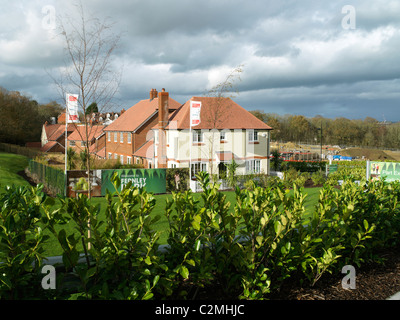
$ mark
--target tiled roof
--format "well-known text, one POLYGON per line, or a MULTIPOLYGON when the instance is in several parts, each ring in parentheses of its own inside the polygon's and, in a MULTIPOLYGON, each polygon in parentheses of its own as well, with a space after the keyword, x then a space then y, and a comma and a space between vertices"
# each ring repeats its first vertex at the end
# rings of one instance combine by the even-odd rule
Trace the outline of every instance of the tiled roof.
MULTIPOLYGON (((151 99, 153 100, 148 99, 142 100, 127 110, 111 124, 104 131, 124 131, 133 132, 139 128, 144 122, 157 112, 158 108, 158 98, 151 99)), ((179 108, 181 104, 169 97, 169 109, 175 109, 179 108)))
POLYGON ((216 153, 220 161, 228 161, 228 162, 236 158, 237 158, 234 153, 227 151, 217 151, 216 153))
POLYGON ((149 140, 140 147, 133 155, 133 156, 145 158, 153 158, 154 156, 153 139, 149 140))
MULTIPOLYGON (((86 133, 85 126, 77 126, 73 133, 72 133, 68 136, 68 140, 71 141, 79 141, 86 140, 86 133)), ((98 125, 96 125, 91 127, 89 126, 88 128, 89 140, 91 140, 100 136, 104 133, 104 128, 107 126, 98 125)))
MULTIPOLYGON (((258 129, 271 130, 273 129, 260 120, 235 102, 229 98, 199 97, 193 97, 172 114, 170 115, 167 129, 189 129, 190 115, 190 101, 200 101, 202 104, 200 116, 201 120, 199 125, 192 127, 192 129, 258 129)), ((156 125, 153 129, 157 129, 156 125)))
MULTIPOLYGON (((46 132, 47 140, 50 141, 54 141, 58 140, 61 136, 65 134, 65 124, 48 124, 43 126, 46 132)), ((76 129, 72 126, 68 126, 67 129, 68 132, 72 132, 76 129)))
MULTIPOLYGON (((49 142, 44 145, 44 146, 40 148, 40 151, 44 152, 48 152, 50 150, 55 146, 59 144, 58 143, 57 141, 49 141, 49 142)), ((63 145, 62 147, 64 148, 63 145)))

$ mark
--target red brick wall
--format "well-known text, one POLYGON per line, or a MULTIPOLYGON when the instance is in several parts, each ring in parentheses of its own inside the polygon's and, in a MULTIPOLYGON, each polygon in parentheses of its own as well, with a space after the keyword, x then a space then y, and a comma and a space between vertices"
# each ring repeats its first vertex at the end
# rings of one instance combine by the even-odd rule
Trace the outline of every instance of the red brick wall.
POLYGON ((106 158, 108 158, 108 153, 113 153, 112 157, 114 160, 114 155, 118 153, 118 159, 120 159, 120 155, 124 155, 124 164, 128 163, 127 162, 127 156, 132 156, 133 140, 134 139, 131 139, 131 143, 128 143, 128 135, 132 135, 132 133, 128 132, 122 132, 123 138, 123 142, 121 142, 121 132, 113 131, 114 132, 107 131, 104 139, 106 147, 106 158), (117 134, 117 139, 115 143, 114 137, 115 133, 117 134), (111 134, 110 141, 108 139, 108 135, 111 134))

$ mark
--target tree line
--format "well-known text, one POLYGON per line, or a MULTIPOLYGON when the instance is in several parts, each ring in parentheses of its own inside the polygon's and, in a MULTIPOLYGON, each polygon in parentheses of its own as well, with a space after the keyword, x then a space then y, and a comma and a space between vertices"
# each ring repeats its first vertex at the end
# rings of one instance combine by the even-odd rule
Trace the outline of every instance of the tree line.
POLYGON ((41 133, 43 124, 47 121, 50 122, 52 117, 56 117, 64 111, 63 107, 54 101, 45 104, 41 104, 27 96, 17 91, 9 91, 4 88, 0 87, 0 141, 2 142, 20 145, 23 145, 27 142, 35 142, 40 141, 41 133))
POLYGON ((391 123, 381 122, 371 117, 366 117, 363 119, 349 119, 342 117, 332 118, 325 118, 319 115, 312 117, 306 117, 302 115, 280 115, 273 113, 266 113, 259 110, 249 111, 258 118, 273 128, 271 136, 271 141, 288 141, 315 144, 321 143, 321 127, 322 129, 322 140, 323 144, 335 145, 356 146, 383 148, 393 148, 398 149, 400 144, 400 123, 391 123))

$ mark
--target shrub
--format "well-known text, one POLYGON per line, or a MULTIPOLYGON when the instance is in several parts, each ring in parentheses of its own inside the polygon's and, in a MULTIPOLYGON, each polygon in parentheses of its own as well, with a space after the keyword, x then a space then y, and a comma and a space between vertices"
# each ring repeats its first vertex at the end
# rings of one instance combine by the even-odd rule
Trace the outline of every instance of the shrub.
POLYGON ((312 172, 311 178, 315 186, 316 185, 321 185, 326 181, 324 173, 322 171, 318 171, 313 173, 312 172))
POLYGON ((44 243, 48 238, 43 231, 39 224, 41 214, 40 209, 45 197, 43 191, 43 186, 35 187, 20 187, 12 186, 6 188, 5 192, 0 195, 0 275, 0 297, 3 299, 22 299, 36 296, 39 286, 37 285, 43 259, 44 243))
MULTIPOLYGON (((340 272, 342 266, 348 264, 360 265, 378 259, 377 255, 382 249, 398 245, 400 225, 400 182, 388 183, 381 181, 363 181, 359 185, 347 179, 339 190, 326 182, 321 190, 315 210, 305 217, 305 195, 295 182, 291 192, 278 183, 260 187, 253 182, 251 190, 235 189, 236 205, 232 211, 224 193, 218 191, 218 185, 210 183, 209 175, 203 172, 196 176, 203 189, 199 199, 190 191, 172 193, 172 199, 166 201, 166 213, 169 225, 167 240, 169 246, 164 253, 158 250, 159 232, 153 231, 158 218, 151 215, 156 203, 153 195, 128 185, 120 192, 107 193, 106 218, 103 222, 99 218, 100 207, 83 195, 71 199, 60 197, 61 206, 55 207, 55 200, 44 195, 40 188, 10 189, 0 199, 0 257, 4 263, 0 265, 0 293, 2 298, 26 298, 38 271, 46 238, 38 225, 39 220, 58 241, 62 249, 63 266, 59 270, 79 281, 73 293, 85 299, 113 299, 196 298, 200 289, 208 286, 230 298, 263 299, 283 286, 286 280, 296 275, 303 284, 315 285, 326 273, 340 272), (72 224, 77 232, 68 234, 64 227, 65 223, 72 224), (83 249, 84 262, 80 261, 80 244, 83 249)), ((72 293, 61 286, 57 298, 72 293)), ((306 176, 292 169, 295 180, 306 176)), ((36 288, 30 293, 40 297, 46 296, 36 288)), ((113 182, 117 191, 120 185, 118 177, 114 175, 113 182)))

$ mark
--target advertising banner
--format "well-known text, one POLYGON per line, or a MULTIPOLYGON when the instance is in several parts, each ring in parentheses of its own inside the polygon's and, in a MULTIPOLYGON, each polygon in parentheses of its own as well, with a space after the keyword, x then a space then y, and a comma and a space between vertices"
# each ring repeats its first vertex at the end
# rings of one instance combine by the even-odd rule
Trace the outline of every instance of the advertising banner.
POLYGON ((201 121, 200 118, 201 106, 201 102, 194 101, 190 101, 190 127, 199 125, 201 121))
POLYGON ((67 113, 66 111, 67 119, 67 123, 77 123, 79 122, 78 107, 78 95, 74 94, 67 94, 67 113))
POLYGON ((115 188, 112 183, 111 178, 115 172, 117 173, 121 181, 121 188, 117 191, 121 191, 129 182, 132 182, 132 187, 144 188, 147 192, 151 192, 156 194, 161 193, 166 193, 166 169, 114 169, 109 170, 102 170, 102 174, 101 195, 105 197, 107 188, 111 193, 115 192, 115 188))
POLYGON ((371 161, 370 164, 369 168, 370 172, 370 178, 373 179, 377 179, 385 177, 385 181, 390 182, 398 180, 400 180, 400 163, 392 162, 381 162, 371 161))

